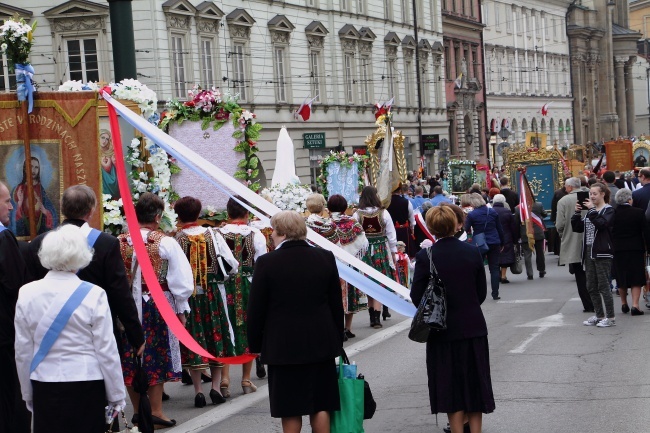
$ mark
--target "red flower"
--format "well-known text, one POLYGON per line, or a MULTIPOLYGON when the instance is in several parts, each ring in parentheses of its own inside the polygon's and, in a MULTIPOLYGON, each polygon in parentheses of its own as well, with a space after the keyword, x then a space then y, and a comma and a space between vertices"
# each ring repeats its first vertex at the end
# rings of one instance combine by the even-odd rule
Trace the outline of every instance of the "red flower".
POLYGON ((185 106, 190 107, 194 107, 195 105, 194 101, 188 101, 184 103, 185 106))
POLYGON ((227 120, 229 118, 229 114, 224 108, 220 108, 215 114, 215 119, 219 121, 227 120))
POLYGON ((247 140, 249 145, 251 148, 255 146, 256 144, 256 142, 252 140, 247 140))

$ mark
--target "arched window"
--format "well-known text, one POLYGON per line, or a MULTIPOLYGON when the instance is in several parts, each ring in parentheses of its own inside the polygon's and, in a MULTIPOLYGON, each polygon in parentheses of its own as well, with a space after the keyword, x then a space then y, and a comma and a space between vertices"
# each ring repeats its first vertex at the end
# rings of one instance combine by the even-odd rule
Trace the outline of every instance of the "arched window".
POLYGON ((554 119, 551 119, 550 122, 550 144, 555 144, 556 134, 555 127, 555 123, 554 119))
POLYGON ((560 119, 558 125, 558 129, 560 145, 564 145, 564 140, 565 136, 564 129, 564 124, 562 119, 560 119))
POLYGON ((516 120, 517 119, 513 119, 511 125, 511 132, 513 133, 511 141, 513 143, 517 143, 518 141, 518 124, 516 120))

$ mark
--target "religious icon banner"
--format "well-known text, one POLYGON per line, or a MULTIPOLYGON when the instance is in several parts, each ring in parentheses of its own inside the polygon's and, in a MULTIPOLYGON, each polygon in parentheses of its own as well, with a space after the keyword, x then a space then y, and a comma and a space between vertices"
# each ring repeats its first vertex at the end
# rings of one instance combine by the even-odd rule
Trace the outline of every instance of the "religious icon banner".
POLYGON ((628 171, 634 169, 633 154, 633 144, 631 140, 618 140, 605 143, 606 149, 606 165, 608 170, 617 171, 628 171))
MULTIPOLYGON (((36 92, 34 103, 34 110, 25 118, 22 106, 15 100, 15 94, 0 94, 0 180, 5 181, 10 190, 14 209, 11 214, 11 228, 17 236, 24 239, 30 237, 30 227, 25 158, 25 121, 29 124, 28 140, 31 157, 32 183, 34 192, 34 213, 36 233, 31 233, 32 237, 57 227, 63 218, 60 212, 60 197, 65 188, 78 184, 88 185, 96 192, 99 203, 97 208, 101 209, 101 191, 98 141, 97 92, 36 92)), ((101 212, 96 212, 90 224, 96 227, 101 227, 101 212)))

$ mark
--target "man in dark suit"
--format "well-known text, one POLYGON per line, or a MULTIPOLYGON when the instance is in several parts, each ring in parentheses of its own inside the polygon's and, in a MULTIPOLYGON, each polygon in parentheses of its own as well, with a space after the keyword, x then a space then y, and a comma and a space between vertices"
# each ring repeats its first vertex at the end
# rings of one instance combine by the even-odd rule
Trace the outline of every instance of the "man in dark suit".
POLYGON ((256 261, 249 298, 247 313, 247 330, 250 353, 261 353, 261 361, 268 366, 269 394, 272 417, 281 418, 286 431, 299 431, 302 423, 301 415, 309 415, 314 433, 329 431, 329 410, 339 410, 339 397, 334 364, 334 359, 341 354, 344 328, 344 315, 339 277, 334 256, 331 252, 310 246, 305 240, 307 231, 304 220, 297 212, 284 211, 275 215, 270 222, 273 228, 272 237, 277 249, 262 256, 256 261))
POLYGON ((29 422, 26 430, 22 427, 17 425, 16 410, 16 405, 19 401, 20 389, 16 370, 14 346, 15 339, 14 324, 14 314, 19 290, 26 281, 26 265, 20 253, 18 243, 14 235, 7 227, 10 222, 10 212, 13 208, 9 191, 5 184, 0 181, 0 370, 3 376, 2 386, 0 386, 0 433, 13 433, 29 431, 29 422))
MULTIPOLYGON (((118 240, 107 233, 100 233, 93 246, 94 252, 91 263, 78 273, 79 278, 103 288, 106 292, 112 316, 115 334, 119 352, 123 354, 117 318, 124 328, 127 339, 132 347, 139 347, 138 356, 144 351, 144 334, 138 315, 136 307, 126 275, 124 263, 121 257, 118 240)), ((76 185, 66 189, 62 195, 61 208, 62 213, 66 218, 61 225, 70 224, 78 227, 86 237, 92 230, 88 224, 95 210, 97 202, 94 190, 84 185, 76 185)), ((34 281, 42 278, 49 272, 41 265, 38 255, 44 234, 38 236, 30 243, 28 263, 34 281)))
POLYGON ((639 180, 642 186, 640 189, 634 190, 632 194, 633 202, 632 206, 643 209, 645 212, 650 202, 650 168, 643 168, 639 173, 639 180))
POLYGON ((519 198, 518 194, 511 189, 509 183, 509 179, 507 176, 503 176, 500 178, 501 190, 501 194, 504 195, 512 213, 514 213, 514 209, 519 203, 519 198))

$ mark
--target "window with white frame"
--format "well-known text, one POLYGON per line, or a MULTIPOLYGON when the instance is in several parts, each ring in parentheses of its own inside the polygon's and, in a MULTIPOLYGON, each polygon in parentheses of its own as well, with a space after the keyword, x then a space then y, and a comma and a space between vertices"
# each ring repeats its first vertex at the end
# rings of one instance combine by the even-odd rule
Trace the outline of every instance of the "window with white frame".
POLYGON ((553 35, 553 40, 557 41, 557 34, 558 34, 557 30, 556 19, 554 18, 552 18, 551 23, 553 35))
POLYGON ((505 19, 506 23, 506 32, 510 34, 511 32, 512 34, 512 21, 513 13, 511 9, 506 6, 506 15, 505 19))
POLYGON ((383 0, 384 12, 384 16, 386 20, 393 20, 392 1, 393 0, 383 0))
POLYGON ((171 51, 172 55, 173 81, 173 90, 175 98, 184 98, 187 96, 186 64, 187 63, 185 47, 185 39, 184 35, 172 35, 171 38, 172 47, 171 51))
POLYGON ((492 66, 492 60, 491 56, 486 56, 485 74, 486 80, 485 86, 488 93, 492 92, 493 90, 492 82, 493 76, 491 68, 492 66))
POLYGON ((413 55, 411 50, 410 54, 404 53, 404 66, 405 70, 404 73, 405 95, 405 102, 406 106, 413 106, 413 101, 414 75, 412 70, 413 66, 413 55))
POLYGON ((231 88, 240 95, 240 101, 245 101, 248 99, 247 84, 246 51, 246 45, 241 42, 234 42, 231 54, 233 70, 233 74, 231 82, 231 88))
MULTIPOLYGON (((431 18, 431 29, 435 32, 439 31, 438 30, 438 18, 439 14, 437 13, 430 13, 429 15, 431 18)), ((430 11, 438 11, 441 9, 438 9, 439 0, 431 0, 430 3, 430 11)))
POLYGON ((489 21, 490 23, 489 16, 489 4, 482 4, 481 7, 481 11, 483 22, 483 23, 485 26, 489 26, 489 21))
POLYGON ((409 23, 410 21, 410 9, 409 7, 411 2, 408 0, 402 0, 400 1, 401 7, 401 12, 402 22, 405 23, 409 23))
POLYGON ((357 13, 360 14, 365 14, 367 13, 366 0, 357 0, 357 13))
POLYGON ((286 50, 284 46, 276 46, 274 49, 274 72, 275 78, 276 100, 278 102, 287 102, 286 68, 287 64, 286 54, 286 50))
POLYGON ((306 0, 306 2, 307 6, 312 7, 318 7, 318 0, 306 0))
POLYGON ((423 107, 430 107, 430 77, 428 65, 428 53, 424 52, 420 59, 420 66, 421 70, 419 75, 420 79, 420 93, 422 96, 422 101, 423 107))
POLYGON ((534 18, 535 31, 536 35, 536 39, 541 39, 542 31, 542 29, 540 23, 540 17, 539 13, 535 13, 534 18))
POLYGON ((371 63, 371 59, 369 55, 361 55, 360 58, 360 77, 361 93, 362 103, 367 104, 372 103, 371 86, 371 69, 372 65, 371 63))
POLYGON ((499 77, 497 85, 498 89, 498 92, 501 93, 503 92, 503 75, 502 62, 502 58, 500 54, 497 54, 497 76, 499 77))
POLYGON ((321 102, 322 98, 321 79, 323 67, 322 52, 323 51, 311 49, 309 54, 310 68, 310 87, 312 98, 316 98, 314 102, 321 102))
POLYGON ((549 32, 547 26, 547 19, 546 14, 543 13, 542 16, 542 25, 541 23, 542 28, 541 30, 544 34, 544 39, 547 40, 549 39, 549 32))
POLYGON ((86 82, 95 82, 99 81, 99 67, 97 47, 97 39, 92 37, 87 38, 73 39, 66 39, 65 42, 66 55, 68 67, 68 76, 70 80, 86 82))
POLYGON ((515 66, 514 55, 515 54, 511 54, 506 57, 509 59, 507 66, 508 72, 508 82, 506 88, 507 86, 508 91, 512 93, 516 92, 516 87, 514 71, 515 66))
POLYGON ((494 5, 495 23, 495 27, 497 31, 501 31, 500 26, 501 22, 500 11, 501 7, 500 3, 495 3, 494 5))
POLYGON ((348 11, 349 7, 349 1, 351 0, 340 0, 339 6, 340 6, 341 11, 348 11))
POLYGON ((560 18, 559 21, 559 37, 561 42, 564 42, 565 40, 565 29, 564 20, 560 18))
POLYGON ((424 27, 424 7, 423 0, 416 0, 416 4, 417 22, 418 26, 423 27, 424 27))
POLYGON ((16 78, 15 73, 9 73, 9 62, 7 58, 5 53, 2 53, 1 58, 2 62, 2 66, 0 78, 0 92, 6 92, 16 90, 16 78))
POLYGON ((434 56, 433 68, 434 76, 434 93, 433 91, 434 100, 431 106, 437 107, 441 106, 442 102, 442 89, 444 81, 442 74, 441 59, 441 55, 434 56))
POLYGON ((200 39, 201 69, 201 77, 204 84, 205 88, 217 87, 216 78, 216 73, 214 53, 217 52, 216 42, 214 38, 207 37, 203 37, 200 39))
POLYGON ((344 96, 346 104, 355 104, 354 77, 354 53, 346 52, 344 55, 344 96))
POLYGON ((388 75, 388 98, 395 98, 394 101, 397 106, 397 102, 398 96, 396 91, 397 87, 395 86, 398 76, 397 64, 397 60, 396 56, 388 57, 387 63, 388 75))

